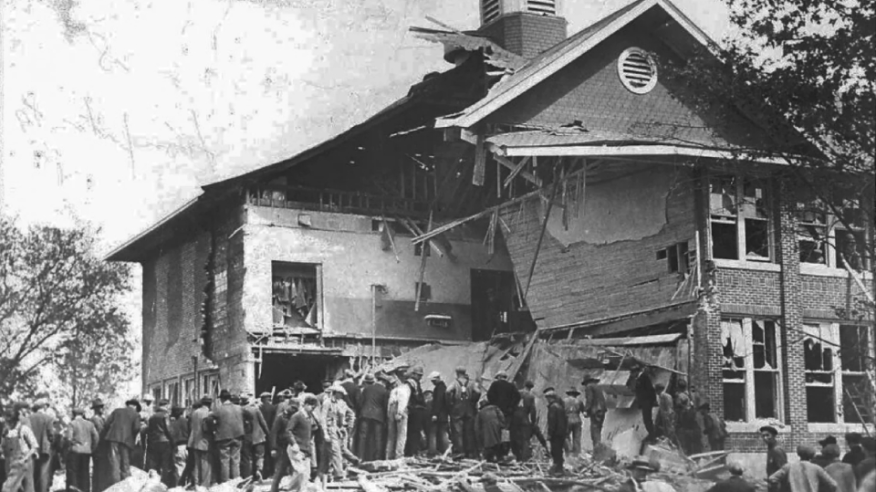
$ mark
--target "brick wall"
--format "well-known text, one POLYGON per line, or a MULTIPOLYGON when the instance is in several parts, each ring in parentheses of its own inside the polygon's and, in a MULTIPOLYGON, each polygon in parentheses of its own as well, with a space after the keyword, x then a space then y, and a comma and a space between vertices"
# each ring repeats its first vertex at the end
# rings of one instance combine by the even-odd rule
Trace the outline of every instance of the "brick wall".
POLYGON ((526 57, 532 57, 563 41, 566 37, 567 31, 567 22, 565 18, 554 16, 545 16, 522 12, 517 12, 504 15, 488 25, 483 27, 479 31, 501 46, 510 51, 526 57))

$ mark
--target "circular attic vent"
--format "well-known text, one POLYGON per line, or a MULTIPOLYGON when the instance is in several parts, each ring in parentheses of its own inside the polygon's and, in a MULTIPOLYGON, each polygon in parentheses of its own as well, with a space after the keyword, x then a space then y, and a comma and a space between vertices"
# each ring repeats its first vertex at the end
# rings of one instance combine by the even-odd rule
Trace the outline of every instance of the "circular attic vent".
POLYGON ((648 53, 641 49, 633 47, 626 50, 621 54, 618 60, 618 72, 620 80, 627 89, 636 94, 644 94, 652 90, 656 84, 657 80, 657 66, 652 56, 648 53))

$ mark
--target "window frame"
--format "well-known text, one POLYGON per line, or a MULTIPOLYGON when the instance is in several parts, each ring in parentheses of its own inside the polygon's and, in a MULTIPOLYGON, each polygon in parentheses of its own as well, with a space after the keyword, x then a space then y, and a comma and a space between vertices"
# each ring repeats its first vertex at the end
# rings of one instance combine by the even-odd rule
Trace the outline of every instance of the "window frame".
MULTIPOLYGON (((324 300, 323 263, 280 260, 275 259, 270 261, 271 269, 271 325, 273 329, 282 329, 286 327, 285 323, 278 323, 274 321, 276 306, 275 302, 276 296, 274 291, 276 286, 275 283, 278 278, 282 278, 281 272, 284 267, 288 269, 313 270, 314 289, 312 310, 316 319, 315 324, 311 325, 307 320, 307 316, 302 316, 308 326, 319 331, 323 331, 325 319, 324 300)), ((309 276, 299 278, 310 278, 309 276)))
MULTIPOLYGON (((798 250, 802 241, 817 242, 813 239, 807 239, 801 238, 800 227, 808 225, 821 228, 827 232, 824 234, 825 240, 820 243, 824 251, 824 261, 820 263, 800 260, 801 265, 843 270, 845 268, 840 258, 838 239, 838 233, 851 232, 862 237, 865 249, 868 235, 868 227, 866 223, 861 226, 852 225, 851 229, 846 226, 828 205, 824 204, 822 200, 815 198, 808 202, 798 201, 795 216, 797 223, 797 240, 798 250), (802 216, 807 213, 824 215, 824 223, 820 224, 802 220, 802 216)), ((844 198, 842 206, 837 207, 843 210, 851 208, 860 210, 860 200, 856 198, 844 198), (854 207, 849 207, 848 204, 854 204, 854 207)), ((866 257, 861 257, 861 271, 867 271, 869 267, 866 257)))
POLYGON ((708 176, 708 197, 707 201, 709 222, 710 254, 716 261, 727 261, 748 262, 756 264, 777 264, 775 225, 774 215, 776 202, 772 192, 772 179, 768 177, 729 172, 727 173, 713 173, 708 176), (713 227, 715 223, 735 226, 736 238, 736 258, 722 258, 715 256, 715 249, 713 227), (746 225, 748 220, 766 223, 768 257, 763 257, 748 254, 746 225), (732 210, 722 207, 718 209, 712 209, 713 185, 715 180, 732 179, 734 192, 732 210), (757 196, 752 203, 746 195, 746 185, 751 182, 759 183, 763 193, 763 205, 765 217, 760 217, 758 213, 757 196))
MULTIPOLYGON (((743 373, 743 379, 725 379, 723 373, 726 369, 722 361, 722 393, 726 384, 744 384, 745 406, 745 420, 739 421, 728 421, 728 423, 739 424, 746 424, 769 418, 784 422, 784 397, 782 360, 783 354, 781 340, 781 324, 778 319, 767 317, 755 317, 735 315, 725 315, 720 318, 722 323, 727 322, 738 321, 742 329, 742 334, 745 345, 742 357, 744 366, 736 370, 743 373), (765 322, 770 322, 774 324, 775 367, 772 369, 754 368, 754 348, 753 325, 754 321, 765 322), (774 404, 775 408, 775 417, 758 417, 756 405, 756 388, 755 377, 757 373, 772 373, 776 383, 774 404)), ((722 333, 722 348, 724 340, 722 333)))

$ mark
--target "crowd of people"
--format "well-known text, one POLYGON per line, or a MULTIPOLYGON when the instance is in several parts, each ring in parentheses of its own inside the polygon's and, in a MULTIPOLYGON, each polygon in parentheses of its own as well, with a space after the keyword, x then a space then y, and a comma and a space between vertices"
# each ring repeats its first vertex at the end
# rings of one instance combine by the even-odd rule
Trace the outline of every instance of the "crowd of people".
MULTIPOLYGON (((533 437, 553 458, 551 474, 562 475, 565 453, 580 454, 583 418, 588 417, 593 448, 598 448, 607 407, 596 378, 588 377, 582 382, 583 394, 575 387, 567 389, 563 398, 553 386, 539 389, 547 402, 546 433, 539 427, 533 382, 527 382, 519 389, 501 370, 487 387, 472 380, 464 367, 457 368, 449 386, 438 371, 428 375, 432 390, 424 390, 422 366, 359 375, 347 369, 341 379, 323 382, 320 394, 309 393, 301 380, 283 391, 262 393, 257 400, 253 395, 235 395, 223 389, 215 402, 206 395, 187 408, 171 406, 169 400, 154 401, 149 395, 131 399, 107 415, 102 400, 93 400, 89 416, 77 407, 63 423, 54 415, 47 400, 14 403, 0 426, 4 462, 3 492, 49 492, 54 471, 65 468, 68 491, 99 492, 130 476, 132 466, 155 472, 168 487, 189 485, 206 487, 241 477, 259 480, 272 477, 272 492, 277 492, 282 478, 291 477, 293 490, 300 490, 310 479, 324 484, 344 477, 347 463, 426 455, 481 459, 499 463, 531 460, 533 437)), ((850 451, 840 460, 835 437, 824 439, 820 455, 806 445, 798 449, 800 462, 789 466, 786 454, 777 443, 778 430, 768 426, 760 430, 767 447, 767 471, 770 483, 792 492, 818 491, 811 484, 825 483, 823 491, 854 492, 874 467, 874 440, 853 433, 846 436, 850 451)), ((704 440, 712 451, 724 449, 725 425, 683 380, 675 380, 672 394, 659 384, 653 386, 647 368, 639 367, 632 382, 648 434, 645 444, 663 436, 690 454, 702 451, 704 440), (656 423, 652 421, 653 407, 657 407, 656 423)), ((712 491, 750 491, 732 478, 726 485, 718 484, 712 491)), ((741 466, 731 465, 731 472, 741 477, 741 466)))

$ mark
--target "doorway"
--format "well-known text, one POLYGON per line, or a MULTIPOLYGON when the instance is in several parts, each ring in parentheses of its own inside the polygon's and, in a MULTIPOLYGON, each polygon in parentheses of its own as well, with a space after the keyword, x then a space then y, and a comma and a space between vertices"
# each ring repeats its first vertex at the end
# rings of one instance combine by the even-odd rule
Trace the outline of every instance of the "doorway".
POLYGON ((322 390, 322 382, 327 378, 333 378, 341 362, 340 358, 328 355, 314 354, 264 354, 262 364, 256 364, 255 385, 257 395, 263 392, 272 392, 276 394, 284 389, 291 388, 296 380, 304 381, 308 392, 319 394, 322 390))

